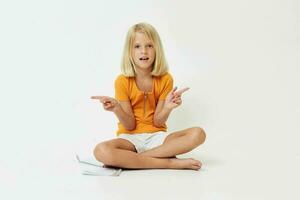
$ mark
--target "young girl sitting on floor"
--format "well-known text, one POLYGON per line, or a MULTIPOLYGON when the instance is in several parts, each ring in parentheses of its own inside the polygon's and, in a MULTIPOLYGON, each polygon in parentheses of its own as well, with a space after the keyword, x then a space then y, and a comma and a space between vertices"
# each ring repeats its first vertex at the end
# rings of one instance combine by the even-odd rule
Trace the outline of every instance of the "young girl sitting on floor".
POLYGON ((121 68, 123 73, 117 77, 115 81, 115 98, 104 96, 93 96, 90 98, 100 100, 105 110, 113 112, 119 120, 117 134, 117 138, 99 143, 94 150, 94 157, 106 165, 124 168, 138 169, 143 168, 161 168, 184 169, 192 169, 197 170, 201 168, 201 162, 192 158, 180 159, 176 158, 177 155, 189 152, 204 142, 206 136, 204 130, 199 127, 194 127, 167 134, 167 129, 166 122, 171 111, 182 104, 181 94, 189 88, 184 88, 180 90, 173 88, 173 81, 172 76, 168 72, 168 68, 160 38, 154 27, 149 24, 144 23, 140 23, 131 27, 128 32, 125 43, 121 68))

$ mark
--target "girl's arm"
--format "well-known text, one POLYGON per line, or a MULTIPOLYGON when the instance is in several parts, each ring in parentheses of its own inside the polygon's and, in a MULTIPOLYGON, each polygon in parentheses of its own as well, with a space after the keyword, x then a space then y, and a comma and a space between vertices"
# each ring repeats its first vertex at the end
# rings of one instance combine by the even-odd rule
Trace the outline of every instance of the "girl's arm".
POLYGON ((119 102, 116 106, 116 107, 113 111, 119 120, 126 129, 130 131, 135 129, 136 125, 134 116, 131 105, 129 102, 125 101, 121 102, 119 102))
POLYGON ((154 114, 154 118, 153 120, 154 126, 159 127, 163 126, 167 120, 169 116, 170 112, 171 114, 172 109, 169 108, 164 106, 165 102, 165 100, 159 100, 154 114))
POLYGON ((128 101, 122 101, 120 102, 113 98, 105 96, 92 96, 91 99, 98 99, 102 103, 105 110, 114 112, 117 117, 124 127, 128 130, 134 130, 136 125, 134 116, 131 105, 128 101))
POLYGON ((176 91, 177 87, 176 87, 167 95, 166 100, 159 100, 156 108, 153 121, 154 125, 154 126, 159 127, 163 126, 167 120, 172 110, 182 104, 181 96, 183 92, 187 91, 190 88, 184 88, 180 90, 176 91))

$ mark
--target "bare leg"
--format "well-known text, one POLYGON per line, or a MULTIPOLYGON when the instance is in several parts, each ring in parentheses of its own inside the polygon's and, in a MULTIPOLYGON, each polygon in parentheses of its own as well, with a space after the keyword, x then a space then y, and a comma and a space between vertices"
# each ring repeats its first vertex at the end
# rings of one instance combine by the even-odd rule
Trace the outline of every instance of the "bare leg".
POLYGON ((140 153, 141 155, 159 158, 173 157, 180 154, 186 153, 190 151, 198 146, 204 142, 206 136, 204 131, 202 128, 194 127, 195 128, 191 128, 176 132, 173 133, 169 135, 168 136, 163 144, 157 147, 144 152, 140 153))
POLYGON ((179 159, 159 158, 155 158, 147 156, 142 155, 135 152, 135 147, 128 141, 121 138, 116 139, 101 143, 97 145, 94 151, 94 156, 95 154, 96 159, 102 162, 107 165, 124 168, 134 169, 157 168, 183 169, 192 169, 197 170, 201 167, 201 163, 199 161, 192 159, 179 159))

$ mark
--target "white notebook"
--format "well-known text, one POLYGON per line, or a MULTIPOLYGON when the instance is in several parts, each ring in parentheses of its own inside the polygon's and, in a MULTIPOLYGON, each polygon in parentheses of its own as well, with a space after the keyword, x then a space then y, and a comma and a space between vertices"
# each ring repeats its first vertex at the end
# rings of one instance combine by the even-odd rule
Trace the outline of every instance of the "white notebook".
POLYGON ((121 168, 108 167, 104 167, 104 165, 100 162, 96 161, 96 160, 89 157, 80 157, 77 155, 76 154, 76 158, 79 164, 80 170, 83 175, 102 176, 119 176, 122 170, 121 168))

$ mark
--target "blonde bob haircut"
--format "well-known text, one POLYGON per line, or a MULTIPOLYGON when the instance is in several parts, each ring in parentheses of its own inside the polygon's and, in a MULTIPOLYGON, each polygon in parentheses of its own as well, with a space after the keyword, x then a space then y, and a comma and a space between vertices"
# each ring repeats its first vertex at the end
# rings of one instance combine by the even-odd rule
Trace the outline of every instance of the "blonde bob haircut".
POLYGON ((128 31, 125 42, 121 64, 121 70, 123 75, 127 77, 135 77, 136 74, 135 69, 136 67, 134 63, 133 59, 131 55, 133 44, 134 39, 137 32, 145 34, 150 40, 152 40, 155 52, 155 57, 151 74, 154 76, 161 76, 168 72, 168 65, 165 57, 161 40, 157 32, 153 26, 149 24, 145 23, 140 23, 133 25, 128 31))

